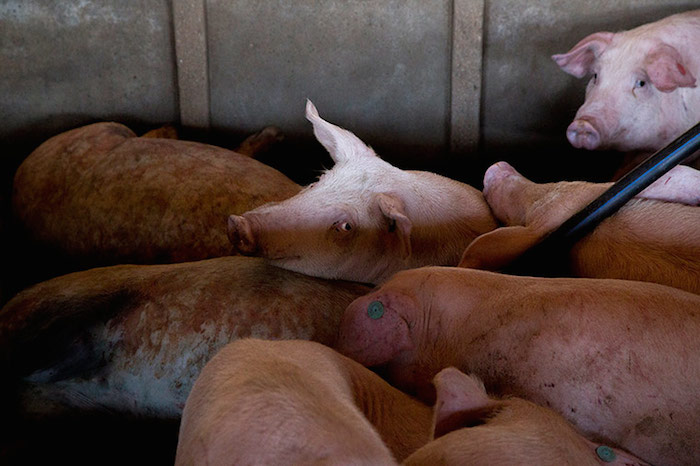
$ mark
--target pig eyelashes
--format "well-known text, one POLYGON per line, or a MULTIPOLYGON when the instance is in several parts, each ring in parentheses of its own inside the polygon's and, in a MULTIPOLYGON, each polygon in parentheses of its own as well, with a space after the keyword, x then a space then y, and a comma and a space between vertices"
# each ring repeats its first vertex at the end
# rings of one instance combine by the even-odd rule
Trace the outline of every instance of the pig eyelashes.
POLYGON ((336 231, 342 233, 346 233, 351 231, 355 228, 354 227, 351 222, 345 221, 337 221, 333 223, 332 228, 336 231))

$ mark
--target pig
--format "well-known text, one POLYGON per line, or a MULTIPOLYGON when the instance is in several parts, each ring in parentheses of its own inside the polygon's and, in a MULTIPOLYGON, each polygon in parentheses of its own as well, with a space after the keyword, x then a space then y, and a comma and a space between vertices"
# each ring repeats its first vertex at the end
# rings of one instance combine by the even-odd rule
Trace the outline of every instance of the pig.
POLYGON ((322 344, 305 341, 267 341, 256 339, 241 339, 226 346, 204 367, 187 400, 181 421, 175 465, 320 464, 391 465, 404 458, 428 441, 432 417, 431 408, 392 387, 371 371, 322 344))
MULTIPOLYGON (((298 193, 301 187, 280 172, 249 157, 226 149, 200 143, 163 138, 138 137, 126 126, 111 122, 102 122, 71 130, 53 137, 42 144, 26 158, 15 173, 12 197, 13 212, 22 230, 33 243, 44 247, 65 261, 79 266, 72 269, 120 263, 166 263, 192 261, 232 254, 232 249, 226 234, 226 220, 231 212, 244 212, 267 202, 283 200, 298 193)), ((245 148, 251 149, 264 140, 276 137, 276 133, 264 132, 245 148)))
POLYGON ((645 461, 659 465, 693 464, 700 455, 700 396, 700 338, 700 296, 663 285, 635 281, 602 279, 524 277, 464 268, 431 266, 399 272, 372 292, 351 302, 342 319, 337 347, 338 351, 381 372, 391 384, 427 402, 435 399, 431 380, 441 369, 452 366, 483 379, 486 389, 495 396, 519 396, 559 413, 587 438, 622 448, 645 461))
POLYGON ((469 242, 483 233, 495 229, 496 223, 481 193, 471 186, 428 172, 401 170, 382 160, 354 134, 322 119, 312 102, 307 100, 306 117, 312 123, 315 136, 331 155, 335 165, 315 182, 293 197, 281 202, 264 205, 240 215, 230 215, 228 222, 229 239, 239 253, 264 257, 279 267, 319 277, 349 280, 373 284, 380 283, 399 270, 427 265, 456 265, 469 242))
POLYGON ((596 149, 610 149, 623 152, 648 154, 660 149, 700 121, 700 90, 697 86, 697 78, 700 74, 700 10, 695 10, 673 15, 623 32, 596 32, 584 38, 566 53, 553 55, 552 58, 563 71, 578 78, 592 75, 587 87, 585 102, 578 110, 573 121, 566 130, 567 139, 575 148, 596 149))
POLYGON ((452 366, 441 370, 433 380, 436 389, 432 441, 419 449, 402 463, 407 466, 434 465, 481 465, 486 466, 512 464, 551 466, 568 465, 596 465, 613 464, 621 466, 639 466, 648 464, 621 450, 591 442, 582 436, 560 416, 552 411, 521 398, 511 397, 500 399, 488 395, 481 381, 476 376, 468 376, 452 366))
MULTIPOLYGON (((628 279, 659 283, 700 294, 700 238, 697 234, 700 223, 700 208, 691 205, 700 203, 700 172, 690 167, 678 166, 667 173, 614 214, 603 221, 590 233, 576 243, 568 253, 564 252, 564 273, 579 277, 628 279)), ((476 238, 464 252, 459 266, 491 270, 503 270, 562 223, 610 187, 611 183, 565 182, 538 184, 530 181, 505 162, 498 162, 487 169, 484 178, 484 194, 495 216, 504 226, 476 238)))
POLYGON ((370 290, 357 283, 324 280, 284 270, 270 265, 260 258, 230 256, 194 262, 158 265, 119 265, 72 273, 40 283, 17 294, 0 310, 0 351, 4 374, 20 381, 21 410, 29 417, 77 412, 109 411, 138 418, 170 420, 180 416, 188 394, 200 370, 219 348, 236 339, 246 337, 273 339, 307 339, 330 345, 334 344, 342 312, 352 300, 370 290))

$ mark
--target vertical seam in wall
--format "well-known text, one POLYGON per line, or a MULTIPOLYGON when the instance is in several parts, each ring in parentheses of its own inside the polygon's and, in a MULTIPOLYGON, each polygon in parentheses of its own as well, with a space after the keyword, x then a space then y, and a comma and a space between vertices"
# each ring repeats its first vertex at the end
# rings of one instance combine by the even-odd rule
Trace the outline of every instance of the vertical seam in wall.
POLYGON ((176 66, 178 81, 180 117, 181 126, 192 128, 207 129, 211 126, 208 57, 206 22, 206 0, 173 0, 173 19, 175 35, 176 66))
POLYGON ((481 95, 482 81, 484 0, 453 0, 451 57, 450 114, 449 128, 450 142, 450 154, 457 154, 468 153, 475 156, 479 146, 480 133, 481 95))

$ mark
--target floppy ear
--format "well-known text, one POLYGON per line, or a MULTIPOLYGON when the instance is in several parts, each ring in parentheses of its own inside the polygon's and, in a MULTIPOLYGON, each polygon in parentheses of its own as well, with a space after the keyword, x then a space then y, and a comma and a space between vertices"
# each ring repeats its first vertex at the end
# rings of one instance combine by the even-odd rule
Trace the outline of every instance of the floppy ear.
POLYGON ((591 72, 592 66, 605 49, 610 43, 614 35, 612 32, 597 32, 586 37, 576 44, 568 53, 553 55, 552 58, 559 66, 565 72, 578 78, 582 78, 591 72))
POLYGON ((402 200, 396 195, 385 193, 380 193, 375 196, 380 210, 386 219, 388 224, 388 231, 397 235, 401 245, 402 257, 407 259, 411 254, 411 236, 412 222, 406 215, 405 208, 402 200))
POLYGON ((433 428, 433 438, 437 438, 457 429, 479 423, 495 403, 489 398, 481 381, 475 376, 467 375, 452 366, 442 370, 435 376, 433 381, 436 391, 436 402, 434 407, 433 428))
POLYGON ((481 235, 472 241, 463 254, 458 267, 471 268, 494 271, 503 269, 542 239, 543 235, 534 231, 530 228, 525 226, 509 226, 499 228, 481 235))
POLYGON ((663 92, 671 92, 679 87, 695 87, 695 77, 687 70, 677 49, 665 43, 661 43, 651 50, 645 59, 645 68, 652 84, 659 90, 663 92))
POLYGON ((310 100, 307 100, 306 109, 306 117, 313 125, 314 134, 319 142, 324 146, 331 156, 335 163, 339 163, 351 160, 357 157, 368 156, 376 156, 373 151, 351 132, 330 123, 324 120, 320 117, 316 108, 310 100))

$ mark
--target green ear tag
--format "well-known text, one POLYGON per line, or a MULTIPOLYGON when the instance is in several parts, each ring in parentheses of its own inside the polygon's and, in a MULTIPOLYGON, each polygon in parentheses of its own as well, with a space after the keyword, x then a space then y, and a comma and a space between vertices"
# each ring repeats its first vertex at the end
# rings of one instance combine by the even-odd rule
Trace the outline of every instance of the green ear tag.
POLYGON ((378 319, 382 317, 384 313, 384 308, 383 304, 379 301, 374 301, 369 304, 368 309, 368 316, 372 319, 378 319))
POLYGON ((596 448, 596 452, 598 456, 602 461, 607 462, 612 462, 616 459, 616 455, 613 449, 607 446, 600 446, 596 448))

